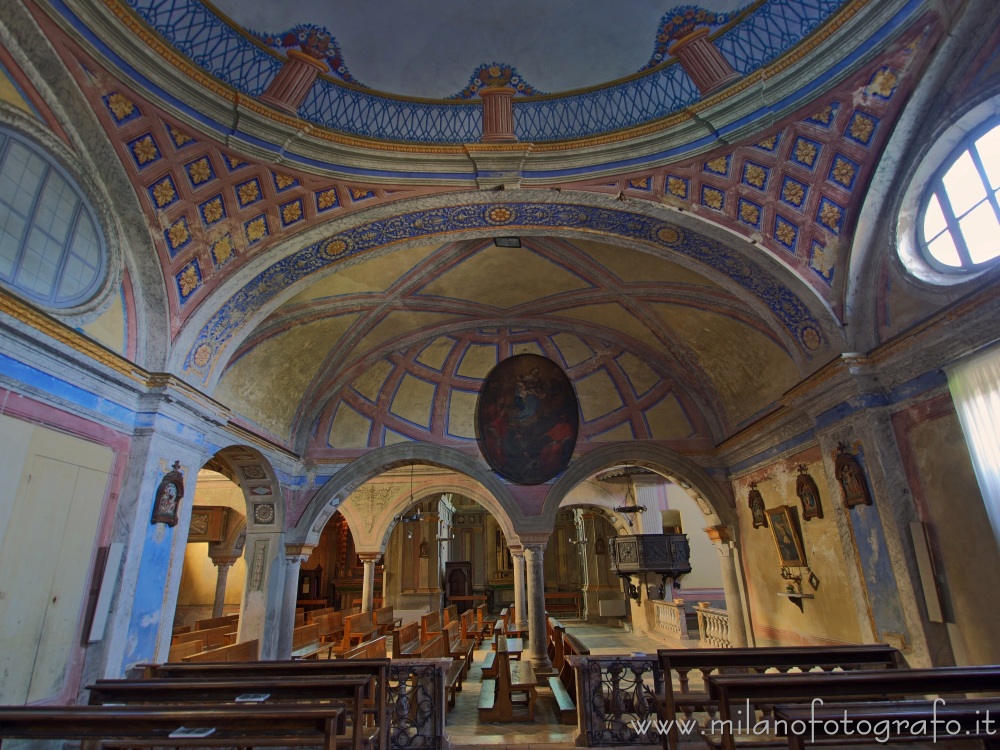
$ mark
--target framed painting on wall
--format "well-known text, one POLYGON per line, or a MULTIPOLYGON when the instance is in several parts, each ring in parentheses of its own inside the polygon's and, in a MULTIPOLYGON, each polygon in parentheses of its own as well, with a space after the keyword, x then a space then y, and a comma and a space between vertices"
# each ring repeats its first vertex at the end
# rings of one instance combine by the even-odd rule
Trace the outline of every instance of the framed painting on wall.
POLYGON ((786 567, 805 567, 806 563, 803 545, 799 535, 793 507, 785 505, 765 510, 767 515, 781 566, 786 567))

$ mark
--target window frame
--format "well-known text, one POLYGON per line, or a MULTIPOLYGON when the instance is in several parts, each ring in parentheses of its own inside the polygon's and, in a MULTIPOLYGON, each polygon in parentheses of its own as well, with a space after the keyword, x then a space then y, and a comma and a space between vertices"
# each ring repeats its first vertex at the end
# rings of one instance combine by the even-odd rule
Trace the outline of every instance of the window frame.
MULTIPOLYGON (((978 263, 972 261, 965 238, 959 225, 960 217, 956 217, 943 180, 948 171, 955 165, 964 153, 969 153, 986 193, 986 202, 991 205, 998 224, 1000 226, 1000 200, 990 185, 984 165, 978 151, 973 148, 974 142, 987 133, 1000 128, 1000 115, 994 115, 971 129, 954 145, 927 182, 920 201, 915 228, 917 245, 922 259, 935 271, 953 277, 959 277, 978 274, 1000 262, 1000 252, 994 257, 978 263), (939 260, 932 254, 925 233, 925 224, 927 211, 932 197, 936 197, 946 224, 946 231, 952 236, 961 263, 960 267, 949 265, 939 260)), ((963 217, 982 204, 980 200, 974 207, 965 212, 963 217)))
POLYGON ((17 250, 10 278, 5 274, 0 277, 0 283, 7 289, 45 308, 64 314, 72 314, 103 296, 110 270, 111 254, 101 221, 86 193, 75 178, 45 146, 4 123, 0 123, 0 159, 6 156, 12 143, 17 143, 44 163, 46 170, 31 200, 31 205, 25 217, 26 225, 17 250), (44 296, 16 281, 28 250, 27 246, 41 205, 41 199, 53 173, 67 183, 78 201, 69 224, 48 296, 44 296), (59 299, 59 290, 63 282, 66 268, 72 257, 73 242, 84 220, 89 220, 93 228, 97 245, 97 271, 93 278, 82 290, 65 299, 59 299))

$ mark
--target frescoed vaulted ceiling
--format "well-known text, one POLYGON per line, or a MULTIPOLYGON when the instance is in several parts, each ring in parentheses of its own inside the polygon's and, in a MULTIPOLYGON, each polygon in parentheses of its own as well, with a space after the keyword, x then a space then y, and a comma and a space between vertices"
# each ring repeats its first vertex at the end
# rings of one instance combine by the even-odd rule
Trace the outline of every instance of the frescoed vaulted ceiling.
POLYGON ((196 0, 73 0, 28 5, 117 155, 149 234, 148 259, 163 280, 165 360, 156 364, 237 409, 234 419, 299 452, 333 461, 400 440, 425 440, 474 450, 474 395, 492 365, 525 350, 546 355, 566 369, 580 395, 581 450, 609 440, 651 440, 706 451, 779 404, 786 390, 848 348, 845 302, 855 234, 869 184, 915 79, 938 43, 942 23, 931 4, 916 0, 704 0, 702 8, 641 1, 627 10, 601 2, 514 3, 480 14, 444 13, 450 3, 392 3, 341 8, 305 0, 295 4, 221 3, 216 9, 196 0), (289 49, 323 60, 332 68, 315 78, 296 110, 275 106, 273 83, 294 56, 289 49), (703 34, 732 73, 704 92, 674 45, 703 34), (502 84, 515 88, 510 138, 485 143, 480 88, 502 84), (521 248, 495 246, 498 236, 521 238, 521 248))

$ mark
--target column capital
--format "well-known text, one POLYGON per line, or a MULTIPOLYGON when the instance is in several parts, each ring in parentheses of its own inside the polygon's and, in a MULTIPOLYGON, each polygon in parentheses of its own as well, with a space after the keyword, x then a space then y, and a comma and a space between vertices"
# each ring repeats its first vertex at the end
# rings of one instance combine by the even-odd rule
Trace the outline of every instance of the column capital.
POLYGON ((382 555, 378 552, 358 552, 358 557, 363 563, 370 562, 375 563, 382 555))
POLYGON ((242 558, 238 556, 221 556, 219 557, 211 557, 212 563, 218 567, 228 567, 234 564, 238 560, 242 558))
POLYGON ((722 543, 728 543, 733 541, 732 531, 729 526, 721 525, 708 527, 703 529, 708 535, 710 540, 713 544, 722 543))
POLYGON ((292 563, 297 562, 301 563, 307 561, 312 554, 314 547, 310 545, 290 545, 286 544, 284 553, 287 561, 292 563))

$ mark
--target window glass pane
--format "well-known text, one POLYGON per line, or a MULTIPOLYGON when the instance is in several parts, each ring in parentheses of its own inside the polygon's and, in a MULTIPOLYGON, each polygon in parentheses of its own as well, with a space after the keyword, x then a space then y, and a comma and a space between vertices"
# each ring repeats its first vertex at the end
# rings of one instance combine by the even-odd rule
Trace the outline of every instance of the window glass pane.
POLYGON ((986 170, 991 188, 995 189, 1000 188, 1000 125, 979 138, 975 143, 976 148, 986 170))
POLYGON ((944 176, 943 181, 949 202, 956 217, 960 217, 986 196, 982 181, 969 153, 966 150, 944 176))
POLYGON ((24 218, 15 213, 6 206, 0 204, 0 276, 9 281, 12 277, 13 272, 23 239, 26 225, 24 218))
POLYGON ((25 289, 44 299, 48 299, 51 295, 54 284, 56 272, 62 249, 61 244, 56 242, 41 232, 33 230, 30 234, 24 253, 20 268, 15 279, 15 283, 25 289))
POLYGON ((30 213, 35 197, 47 169, 42 160, 18 143, 12 141, 3 163, 0 167, 0 200, 25 217, 30 213))
POLYGON ((87 265, 95 270, 95 277, 100 257, 100 249, 93 223, 84 213, 78 221, 77 227, 70 245, 70 252, 81 259, 87 265))
POLYGON ((71 223, 73 219, 78 201, 72 187, 60 176, 53 170, 49 176, 44 187, 36 215, 35 225, 46 232, 56 240, 62 242, 66 240, 71 223))
POLYGON ((983 202, 963 218, 960 222, 961 229, 973 263, 980 263, 990 260, 1000 254, 1000 227, 992 207, 989 202, 983 202))
POLYGON ((57 301, 63 301, 70 300, 86 288, 86 280, 93 275, 91 270, 86 268, 80 260, 74 256, 68 259, 63 275, 62 276, 57 296, 57 301))
POLYGON ((925 213, 924 224, 924 233, 925 241, 929 242, 948 227, 937 196, 933 195, 929 202, 925 213))
POLYGON ((937 261, 945 265, 957 268, 961 267, 961 261, 950 232, 946 232, 928 245, 929 252, 937 261))

